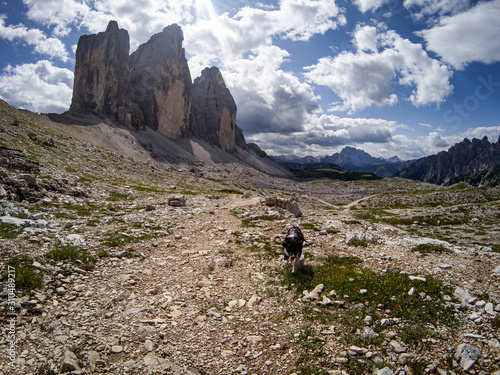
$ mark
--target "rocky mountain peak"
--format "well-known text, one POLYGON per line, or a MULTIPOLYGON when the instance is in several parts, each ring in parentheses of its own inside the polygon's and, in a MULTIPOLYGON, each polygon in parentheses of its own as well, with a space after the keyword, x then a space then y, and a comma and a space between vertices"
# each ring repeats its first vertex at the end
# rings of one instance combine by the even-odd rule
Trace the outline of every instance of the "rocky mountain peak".
MULTIPOLYGON (((467 138, 451 147, 448 151, 442 151, 436 155, 432 155, 416 160, 400 173, 399 176, 406 178, 439 184, 451 184, 460 181, 465 181, 475 183, 475 175, 483 171, 497 167, 500 163, 500 139, 495 143, 490 143, 486 136, 481 139, 475 139, 470 140, 467 138)), ((484 184, 494 186, 500 181, 497 175, 488 174, 488 180, 480 179, 476 184, 484 184)))
POLYGON ((130 57, 130 71, 129 75, 136 102, 144 115, 145 125, 150 127, 166 137, 175 139, 188 135, 190 128, 190 120, 192 85, 191 77, 184 50, 182 46, 183 36, 181 28, 175 24, 164 28, 162 32, 154 35, 145 43, 140 46, 130 57))
POLYGON ((182 30, 176 23, 166 27, 161 32, 154 35, 129 56, 129 36, 127 30, 119 29, 117 21, 110 21, 105 32, 81 36, 76 53, 75 81, 70 112, 91 112, 108 116, 130 127, 138 129, 151 128, 166 137, 172 139, 197 136, 227 151, 234 150, 237 145, 246 150, 247 146, 242 131, 236 125, 236 104, 217 67, 206 68, 193 84, 182 44, 184 39, 182 30))
POLYGON ((225 150, 230 150, 234 149, 237 143, 237 132, 236 119, 237 109, 236 104, 229 90, 226 86, 221 73, 217 67, 212 67, 203 69, 200 77, 195 79, 193 87, 193 94, 192 111, 198 135, 210 143, 217 145, 225 150))
POLYGON ((80 37, 77 48, 72 102, 69 112, 94 112, 104 114, 130 127, 140 127, 144 121, 143 116, 133 98, 133 93, 128 76, 129 67, 128 63, 129 45, 129 36, 127 30, 119 29, 116 21, 110 21, 105 32, 92 35, 84 35, 80 37))
POLYGON ((119 31, 119 29, 117 21, 113 20, 111 20, 108 24, 106 31, 106 33, 114 32, 119 31))

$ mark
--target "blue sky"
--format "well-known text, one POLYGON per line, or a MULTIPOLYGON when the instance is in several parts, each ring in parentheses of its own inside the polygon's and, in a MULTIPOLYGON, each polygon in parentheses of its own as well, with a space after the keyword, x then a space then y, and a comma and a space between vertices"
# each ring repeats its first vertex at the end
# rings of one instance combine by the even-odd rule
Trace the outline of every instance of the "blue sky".
POLYGON ((500 134, 500 0, 479 1, 471 0, 283 0, 279 1, 201 0, 19 0, 0 3, 0 97, 13 106, 43 113, 64 111, 69 108, 73 86, 74 54, 79 36, 104 31, 110 19, 115 21, 130 34, 131 52, 169 24, 176 23, 183 28, 186 53, 193 81, 205 66, 218 66, 238 106, 237 121, 248 141, 253 141, 270 154, 331 155, 346 146, 362 149, 375 156, 390 157, 396 155, 403 159, 412 159, 445 150, 465 138, 481 138, 486 135, 495 142, 500 134))

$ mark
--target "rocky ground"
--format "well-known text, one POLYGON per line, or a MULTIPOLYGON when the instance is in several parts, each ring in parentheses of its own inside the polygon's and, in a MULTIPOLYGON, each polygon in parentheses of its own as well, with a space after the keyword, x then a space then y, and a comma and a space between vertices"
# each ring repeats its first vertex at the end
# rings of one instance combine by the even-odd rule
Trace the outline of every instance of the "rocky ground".
POLYGON ((368 182, 309 181, 300 182, 274 178, 238 165, 191 164, 163 164, 145 159, 140 161, 56 131, 34 114, 4 111, 1 116, 0 201, 0 259, 4 277, 0 287, 2 300, 0 373, 19 374, 92 373, 129 374, 346 374, 374 373, 383 374, 498 374, 500 367, 500 321, 499 188, 442 187, 394 179, 368 182), (344 284, 358 285, 357 275, 382 279, 388 286, 391 275, 405 278, 404 301, 425 302, 444 306, 438 316, 421 324, 398 314, 399 294, 379 302, 376 287, 337 293, 327 277, 322 286, 303 292, 295 287, 312 275, 318 276, 332 257, 360 261, 344 284), (299 225, 305 234, 304 263, 296 276, 291 274, 281 260, 281 241, 290 225, 299 225), (279 207, 265 205, 266 197, 295 200, 303 215, 299 217, 279 207), (435 245, 443 251, 426 254, 414 249, 419 245, 435 245), (456 318, 452 324, 445 319, 445 312, 456 318), (439 280, 441 293, 431 292, 439 280), (412 336, 412 326, 421 331, 412 336))

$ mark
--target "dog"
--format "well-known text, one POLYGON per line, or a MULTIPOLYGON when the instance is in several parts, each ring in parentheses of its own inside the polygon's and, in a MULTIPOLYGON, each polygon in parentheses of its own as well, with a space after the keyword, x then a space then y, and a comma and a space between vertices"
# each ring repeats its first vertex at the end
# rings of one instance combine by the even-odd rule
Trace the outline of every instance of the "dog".
POLYGON ((300 228, 294 226, 289 229, 285 238, 282 245, 284 253, 284 260, 292 262, 292 273, 294 273, 298 266, 302 252, 303 244, 305 240, 300 228))

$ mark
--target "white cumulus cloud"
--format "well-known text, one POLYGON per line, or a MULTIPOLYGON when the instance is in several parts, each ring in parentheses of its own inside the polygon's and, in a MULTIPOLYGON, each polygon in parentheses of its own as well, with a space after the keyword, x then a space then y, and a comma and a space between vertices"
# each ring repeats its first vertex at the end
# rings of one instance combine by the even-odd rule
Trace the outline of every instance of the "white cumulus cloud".
POLYGON ((67 69, 55 67, 50 61, 45 60, 41 60, 34 64, 26 64, 13 67, 11 66, 6 67, 0 76, 0 97, 14 107, 27 109, 32 111, 41 113, 56 112, 60 113, 69 109, 72 94, 73 78, 73 72, 67 69))
POLYGON ((500 0, 495 0, 491 1, 478 3, 475 7, 461 13, 448 17, 441 18, 439 23, 434 27, 420 32, 419 35, 425 39, 427 49, 437 53, 446 62, 450 64, 457 69, 463 69, 465 66, 474 61, 488 64, 500 61, 500 0))
POLYGON ((325 57, 320 59, 316 65, 306 67, 305 75, 310 82, 328 87, 342 99, 342 103, 334 103, 333 110, 347 110, 351 113, 361 110, 374 104, 379 106, 394 105, 399 99, 393 92, 392 87, 397 84, 414 88, 411 95, 404 99, 409 100, 416 106, 431 104, 439 105, 448 96, 452 93, 452 87, 449 81, 452 73, 445 64, 429 57, 422 46, 402 37, 392 30, 375 32, 375 28, 371 26, 358 26, 354 34, 354 43, 357 48, 356 52, 345 51, 334 57, 325 57))
POLYGON ((0 16, 0 37, 9 41, 20 41, 34 46, 34 50, 38 53, 47 55, 54 58, 57 58, 65 62, 69 60, 69 55, 64 44, 59 39, 51 37, 47 37, 44 32, 38 29, 30 29, 22 24, 14 25, 5 25, 5 16, 0 16))

